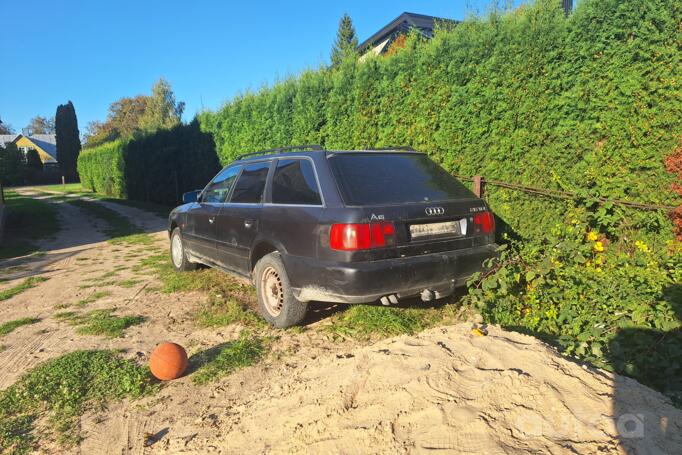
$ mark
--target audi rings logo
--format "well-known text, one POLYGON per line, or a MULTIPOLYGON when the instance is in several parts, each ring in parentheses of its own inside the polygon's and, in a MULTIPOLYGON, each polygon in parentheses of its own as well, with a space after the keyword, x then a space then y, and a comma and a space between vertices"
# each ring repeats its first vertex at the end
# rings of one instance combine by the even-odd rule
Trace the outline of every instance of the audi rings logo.
POLYGON ((429 207, 425 209, 425 213, 430 216, 441 215, 445 214, 444 213, 444 208, 440 207, 429 207))

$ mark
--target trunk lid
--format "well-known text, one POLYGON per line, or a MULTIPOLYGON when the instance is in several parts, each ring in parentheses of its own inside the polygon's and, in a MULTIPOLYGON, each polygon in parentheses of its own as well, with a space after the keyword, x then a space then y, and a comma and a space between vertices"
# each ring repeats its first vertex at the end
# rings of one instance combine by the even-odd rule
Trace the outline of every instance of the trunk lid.
POLYGON ((483 235, 476 232, 473 219, 474 215, 488 210, 484 200, 473 198, 462 200, 366 207, 365 211, 367 218, 371 222, 384 221, 391 222, 395 225, 396 235, 395 256, 403 257, 469 248, 481 243, 475 240, 483 235))

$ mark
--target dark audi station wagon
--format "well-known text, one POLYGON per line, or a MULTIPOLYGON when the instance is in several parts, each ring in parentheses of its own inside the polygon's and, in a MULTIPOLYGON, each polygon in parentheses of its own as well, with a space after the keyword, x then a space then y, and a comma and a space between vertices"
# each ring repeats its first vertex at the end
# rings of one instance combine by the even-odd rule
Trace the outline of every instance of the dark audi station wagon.
POLYGON ((309 302, 367 303, 380 301, 384 305, 396 304, 400 299, 418 296, 427 301, 450 295, 481 267, 484 260, 495 255, 494 218, 487 205, 425 154, 403 149, 352 151, 326 151, 314 145, 270 150, 245 155, 223 169, 203 190, 185 193, 182 205, 172 210, 169 220, 170 249, 173 266, 180 271, 193 269, 200 263, 249 278, 256 286, 260 312, 267 321, 277 327, 288 327, 299 323, 305 316, 309 302))

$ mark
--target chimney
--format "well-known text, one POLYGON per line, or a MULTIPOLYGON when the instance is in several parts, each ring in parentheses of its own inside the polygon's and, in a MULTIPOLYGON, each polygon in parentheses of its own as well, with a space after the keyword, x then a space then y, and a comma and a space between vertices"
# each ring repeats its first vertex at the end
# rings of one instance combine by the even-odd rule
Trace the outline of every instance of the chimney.
POLYGON ((562 5, 566 16, 568 16, 571 12, 573 8, 573 0, 562 0, 562 5))

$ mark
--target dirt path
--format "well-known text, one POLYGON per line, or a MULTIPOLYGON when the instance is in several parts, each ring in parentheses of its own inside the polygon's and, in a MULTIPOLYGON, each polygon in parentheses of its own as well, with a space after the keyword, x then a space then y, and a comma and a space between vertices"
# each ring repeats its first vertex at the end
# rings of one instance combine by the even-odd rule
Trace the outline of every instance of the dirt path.
MULTIPOLYGON (((682 412, 668 405, 661 395, 629 379, 576 365, 535 339, 493 328, 488 337, 473 337, 467 324, 438 328, 413 337, 399 337, 365 347, 353 342, 337 343, 329 340, 316 323, 301 333, 278 331, 272 354, 256 366, 243 369, 221 380, 198 387, 188 376, 167 384, 158 394, 138 402, 113 404, 107 411, 89 412, 81 418, 82 443, 69 453, 95 454, 104 453, 144 454, 151 453, 359 453, 633 453, 682 453, 682 412), (164 435, 153 446, 144 447, 144 433, 164 435)), ((100 232, 101 226, 80 209, 57 199, 46 199, 57 208, 63 227, 58 236, 41 244, 45 257, 23 261, 23 269, 2 276, 10 281, 0 283, 0 290, 18 284, 24 276, 39 275, 50 279, 0 304, 0 322, 26 317, 41 318, 38 323, 21 327, 0 339, 0 390, 12 384, 21 374, 38 363, 78 349, 121 349, 126 357, 145 361, 155 345, 168 339, 184 345, 191 354, 237 338, 242 328, 238 325, 199 329, 194 321, 194 310, 207 297, 200 293, 164 294, 155 290, 159 283, 154 276, 137 273, 134 266, 147 256, 166 250, 165 220, 144 211, 114 203, 98 202, 130 219, 157 240, 154 246, 110 243, 100 232), (77 335, 72 327, 54 318, 55 312, 67 310, 97 292, 107 292, 105 296, 87 305, 87 310, 116 307, 118 313, 144 316, 144 324, 129 328, 121 339, 77 335)), ((64 451, 48 442, 40 447, 45 454, 64 451)), ((2 270, 21 261, 0 264, 2 270)))

